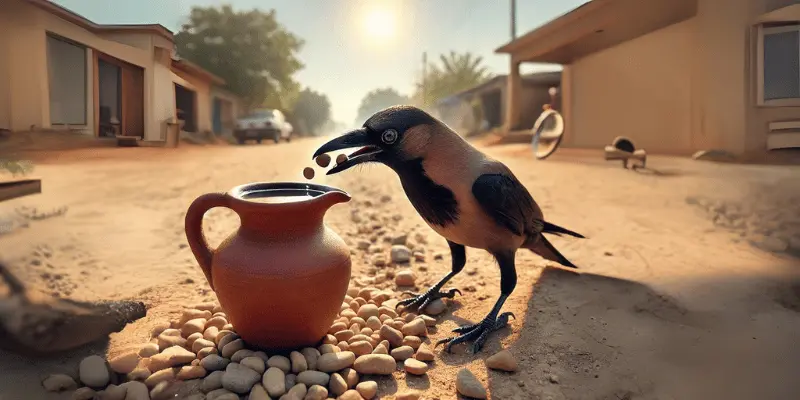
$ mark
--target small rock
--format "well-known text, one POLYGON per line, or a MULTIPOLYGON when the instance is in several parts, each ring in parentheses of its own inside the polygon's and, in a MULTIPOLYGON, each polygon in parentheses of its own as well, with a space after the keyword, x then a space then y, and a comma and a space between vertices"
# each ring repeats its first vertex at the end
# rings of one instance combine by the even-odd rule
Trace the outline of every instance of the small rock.
POLYGON ((172 367, 182 364, 186 364, 191 362, 196 358, 195 354, 179 346, 173 346, 166 349, 160 353, 149 358, 149 369, 153 372, 172 367))
POLYGON ((306 385, 310 387, 315 385, 326 386, 328 385, 330 379, 330 375, 326 373, 318 371, 310 370, 305 371, 297 375, 297 381, 306 385))
POLYGON ((223 388, 239 394, 247 394, 253 386, 262 378, 261 374, 243 365, 235 363, 230 363, 227 367, 222 379, 223 388))
POLYGON ((148 358, 159 353, 159 347, 157 343, 147 343, 139 350, 138 355, 142 358, 148 358))
POLYGON ((216 371, 225 369, 230 362, 229 360, 218 355, 214 354, 210 354, 202 359, 199 364, 208 371, 216 371))
POLYGON ((236 394, 224 388, 220 388, 210 392, 206 396, 206 400, 238 400, 239 396, 236 394))
POLYGON ((402 327, 401 331, 404 335, 409 336, 413 336, 422 337, 427 336, 427 328, 425 323, 426 322, 419 318, 414 318, 413 320, 407 323, 402 327))
POLYGON ((305 384, 299 383, 292 386, 288 391, 286 395, 289 399, 293 399, 302 400, 306 396, 307 392, 307 388, 305 384))
POLYGON ((323 400, 328 398, 328 390, 324 386, 320 385, 313 385, 308 388, 306 395, 303 400, 323 400))
POLYGON ((421 392, 416 390, 409 390, 403 392, 396 395, 395 400, 417 400, 421 398, 421 392))
POLYGON ((274 367, 269 367, 263 376, 262 384, 267 391, 270 397, 277 398, 286 393, 285 374, 280 368, 274 367))
POLYGON ((333 373, 331 377, 328 387, 330 392, 331 393, 336 396, 340 396, 349 389, 343 377, 337 373, 333 373))
POLYGON ((239 363, 245 358, 250 357, 255 355, 254 351, 247 349, 241 349, 234 353, 229 359, 233 362, 239 362, 239 363))
POLYGON ((559 382, 559 378, 557 375, 553 374, 551 374, 548 378, 549 381, 554 384, 558 384, 559 382))
POLYGON ((355 353, 348 351, 340 351, 342 352, 322 354, 319 358, 317 364, 317 369, 320 371, 330 373, 338 371, 352 366, 355 360, 355 353))
POLYGON ((434 360, 435 356, 432 350, 427 346, 429 345, 422 343, 415 353, 415 358, 420 361, 425 361, 425 362, 434 360))
POLYGON ((245 357, 240 363, 240 364, 251 369, 256 372, 260 375, 264 373, 266 369, 264 361, 260 358, 256 356, 245 357))
POLYGON ((181 331, 182 336, 187 338, 193 334, 198 333, 202 334, 205 329, 205 325, 208 319, 202 318, 197 318, 188 321, 182 326, 181 331))
POLYGON ((387 195, 383 195, 380 197, 380 201, 383 203, 387 203, 391 201, 391 196, 387 195))
POLYGON ((391 237, 391 244, 394 245, 400 245, 405 246, 407 242, 408 236, 407 234, 401 234, 403 233, 399 234, 396 234, 391 237))
POLYGON ((96 391, 88 387, 82 387, 74 391, 71 397, 72 400, 91 400, 95 399, 97 395, 96 391))
POLYGON ((144 382, 148 388, 152 389, 161 382, 172 381, 176 379, 176 372, 173 368, 168 368, 152 373, 144 382))
POLYGON ((178 380, 187 380, 203 378, 206 376, 207 372, 202 366, 197 365, 195 366, 185 366, 181 367, 176 376, 178 380))
POLYGON ((291 388, 295 386, 298 382, 297 381, 297 375, 293 374, 286 374, 285 377, 285 383, 286 388, 291 388))
POLYGON ((397 272, 395 276, 395 284, 398 286, 414 286, 415 282, 415 276, 411 270, 405 270, 397 272))
MULTIPOLYGON (((317 349, 309 347, 310 348, 305 348, 301 350, 301 354, 305 357, 308 369, 311 370, 317 370, 317 360, 321 354, 317 349)), ((311 385, 306 384, 309 386, 311 385)))
POLYGON ((409 373, 415 375, 424 375, 428 369, 428 365, 421 361, 411 358, 407 358, 404 362, 404 369, 409 373))
POLYGON ((371 354, 389 354, 388 347, 383 344, 379 344, 379 345, 375 347, 371 354))
POLYGON ((221 348, 221 355, 224 357, 229 358, 233 356, 236 352, 244 348, 244 341, 241 339, 236 339, 227 344, 221 348))
POLYGON ((359 393, 355 390, 349 390, 337 398, 337 400, 363 400, 363 399, 359 393))
POLYGON ((431 315, 438 315, 442 313, 446 310, 447 306, 442 299, 437 299, 430 302, 425 308, 424 313, 431 315))
POLYGON ((217 389, 222 388, 222 378, 225 372, 225 371, 220 370, 212 372, 204 378, 200 386, 201 390, 207 393, 217 389))
POLYGON ((110 377, 106 362, 101 356, 93 355, 83 359, 79 365, 79 374, 80 380, 84 385, 97 388, 104 387, 109 383, 110 377))
POLYGON ((408 247, 401 245, 393 245, 390 252, 390 256, 392 263, 400 264, 409 262, 411 257, 411 251, 408 247))
POLYGON ((420 319, 422 319, 427 327, 432 327, 436 325, 437 321, 435 318, 422 314, 424 315, 420 315, 420 319))
POLYGON ((127 391, 125 387, 115 385, 111 384, 102 391, 97 394, 101 400, 125 400, 127 391))
POLYGON ((414 259, 417 262, 424 262, 426 261, 426 257, 424 253, 416 251, 413 253, 414 259))
POLYGON ((390 354, 395 360, 399 361, 403 361, 410 358, 414 355, 414 349, 409 346, 401 346, 391 350, 390 354))
POLYGON ((204 348, 197 352, 197 359, 200 360, 204 359, 207 356, 213 354, 218 354, 218 352, 217 348, 213 347, 206 347, 208 348, 204 348))
POLYGON ((378 386, 376 382, 372 381, 363 381, 365 382, 358 383, 355 389, 364 399, 370 399, 374 398, 377 394, 378 386))
POLYGON ((365 321, 371 317, 378 317, 380 314, 377 305, 373 304, 365 304, 359 308, 357 315, 365 321))
POLYGON ((291 371, 296 374, 307 370, 308 368, 307 362, 305 358, 301 353, 293 350, 290 354, 291 367, 291 371))
POLYGON ((444 254, 440 252, 438 252, 434 254, 434 260, 442 260, 444 258, 444 254))
POLYGON ((291 363, 290 359, 284 356, 276 355, 269 358, 267 362, 267 367, 275 367, 280 369, 286 374, 291 371, 291 363))
POLYGON ((77 384, 73 378, 65 374, 53 374, 48 377, 42 382, 43 387, 48 391, 53 392, 58 392, 68 390, 73 390, 77 388, 77 384))
POLYGON ((468 369, 464 368, 457 373, 456 382, 456 386, 457 392, 466 397, 478 399, 487 399, 487 392, 481 383, 468 369))
POLYGON ((518 370, 518 366, 517 362, 512 354, 507 350, 503 350, 485 359, 487 367, 491 369, 500 370, 508 372, 514 372, 518 370))
POLYGON ((192 344, 192 351, 196 353, 205 348, 214 347, 215 347, 215 343, 211 341, 207 340, 203 338, 200 338, 195 340, 192 344))
POLYGON ((402 333, 396 329, 388 325, 383 325, 380 330, 380 337, 387 340, 391 345, 393 347, 397 347, 402 345, 403 337, 402 333))
POLYGON ((360 250, 368 250, 369 248, 372 244, 370 241, 361 239, 357 243, 357 248, 360 250))
POLYGON ((246 400, 271 400, 271 399, 266 390, 261 384, 255 384, 252 388, 246 400))
POLYGON ((394 358, 388 355, 378 354, 368 354, 370 355, 365 355, 358 358, 353 365, 353 368, 360 374, 385 375, 391 375, 396 369, 396 362, 394 358))
POLYGON ((120 384, 119 387, 124 388, 126 393, 125 400, 149 400, 150 398, 149 391, 147 387, 144 383, 136 381, 131 381, 120 384))
POLYGON ((378 267, 382 267, 386 265, 387 263, 386 256, 383 254, 373 254, 370 261, 373 266, 378 267))

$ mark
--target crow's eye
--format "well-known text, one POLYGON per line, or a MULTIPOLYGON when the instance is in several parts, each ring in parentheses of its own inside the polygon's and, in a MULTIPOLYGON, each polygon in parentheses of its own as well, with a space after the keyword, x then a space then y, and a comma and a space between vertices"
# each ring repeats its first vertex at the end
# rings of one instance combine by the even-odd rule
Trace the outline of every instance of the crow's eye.
POLYGON ((398 135, 397 131, 396 131, 392 129, 387 129, 389 130, 386 130, 382 133, 381 138, 382 142, 386 144, 393 144, 397 139, 398 135))

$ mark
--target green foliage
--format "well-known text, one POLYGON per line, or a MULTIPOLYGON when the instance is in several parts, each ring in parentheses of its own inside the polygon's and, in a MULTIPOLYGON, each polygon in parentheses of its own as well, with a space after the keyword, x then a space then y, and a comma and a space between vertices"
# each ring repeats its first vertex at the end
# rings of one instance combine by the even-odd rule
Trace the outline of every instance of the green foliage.
POLYGON ((402 105, 409 104, 410 100, 407 96, 401 94, 396 90, 392 88, 381 88, 368 92, 362 100, 358 110, 358 114, 356 124, 360 125, 373 114, 385 108, 396 105, 402 105))
POLYGON ((327 96, 321 93, 316 92, 308 88, 299 92, 291 114, 294 121, 295 131, 298 133, 317 134, 321 133, 320 130, 330 119, 331 104, 327 96))
POLYGON ((0 172, 6 171, 12 175, 12 176, 25 175, 31 172, 34 168, 32 163, 28 161, 20 160, 14 160, 0 159, 0 172))
POLYGON ((187 22, 175 36, 176 49, 178 54, 224 79, 228 90, 242 97, 249 106, 261 105, 270 108, 289 109, 300 88, 292 75, 303 67, 296 55, 303 45, 303 41, 283 27, 276 19, 275 11, 264 12, 257 10, 235 12, 229 4, 221 7, 194 7, 187 22))
POLYGON ((491 78, 491 74, 483 64, 483 58, 468 52, 458 53, 452 51, 448 54, 440 55, 438 63, 434 62, 429 63, 426 69, 426 73, 422 81, 417 81, 415 96, 416 102, 427 108, 433 106, 437 101, 480 84, 491 78))

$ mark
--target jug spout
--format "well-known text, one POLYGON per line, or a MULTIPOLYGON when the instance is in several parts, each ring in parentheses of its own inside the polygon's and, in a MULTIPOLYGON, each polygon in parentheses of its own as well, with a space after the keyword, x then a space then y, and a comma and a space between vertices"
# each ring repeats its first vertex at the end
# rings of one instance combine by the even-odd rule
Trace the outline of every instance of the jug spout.
POLYGON ((317 198, 316 201, 320 203, 322 207, 326 210, 332 206, 336 204, 349 202, 351 200, 351 196, 345 192, 340 190, 335 189, 325 193, 317 198))

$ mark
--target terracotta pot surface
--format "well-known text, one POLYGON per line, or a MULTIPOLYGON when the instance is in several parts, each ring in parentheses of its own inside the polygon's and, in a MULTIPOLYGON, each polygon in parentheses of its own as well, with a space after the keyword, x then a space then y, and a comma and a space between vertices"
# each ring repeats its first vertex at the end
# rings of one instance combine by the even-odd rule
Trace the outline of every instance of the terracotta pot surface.
POLYGON ((289 182, 271 183, 259 182, 239 186, 226 193, 211 193, 200 196, 189 207, 184 223, 188 242, 208 281, 237 332, 248 344, 270 350, 283 350, 315 345, 323 338, 340 308, 350 280, 351 264, 349 248, 341 238, 323 223, 324 214, 332 205, 349 201, 351 197, 345 192, 328 186, 289 182), (217 249, 210 249, 202 229, 203 215, 214 207, 227 207, 236 212, 241 220, 241 227, 222 242, 217 249))

